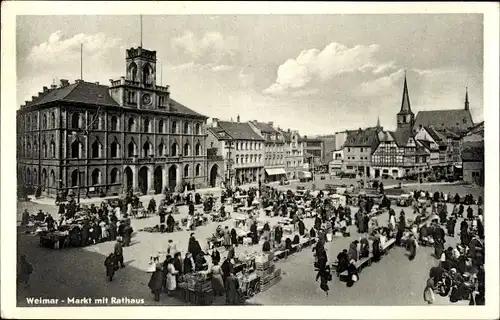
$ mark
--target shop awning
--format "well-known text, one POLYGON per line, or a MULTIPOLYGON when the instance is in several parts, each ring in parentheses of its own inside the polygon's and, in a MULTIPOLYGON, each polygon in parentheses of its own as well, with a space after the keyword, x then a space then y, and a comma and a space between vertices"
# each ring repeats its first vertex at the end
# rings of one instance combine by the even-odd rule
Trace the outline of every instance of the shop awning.
POLYGON ((284 168, 272 168, 268 169, 265 169, 266 173, 269 175, 286 175, 286 170, 285 172, 284 168))

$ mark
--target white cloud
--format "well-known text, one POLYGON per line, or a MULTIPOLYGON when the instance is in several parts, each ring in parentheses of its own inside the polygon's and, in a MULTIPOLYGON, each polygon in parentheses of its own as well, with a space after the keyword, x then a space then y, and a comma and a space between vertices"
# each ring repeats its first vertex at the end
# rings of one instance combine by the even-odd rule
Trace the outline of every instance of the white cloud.
POLYGON ((391 70, 393 70, 397 68, 395 65, 394 61, 390 61, 392 62, 385 63, 378 66, 373 69, 373 73, 376 74, 381 74, 391 70))
POLYGON ((322 82, 329 80, 340 74, 351 73, 356 71, 367 72, 371 70, 376 74, 384 72, 393 68, 393 62, 379 63, 374 55, 380 50, 380 46, 375 44, 367 46, 359 45, 350 48, 344 45, 338 43, 332 42, 322 50, 312 49, 302 51, 296 59, 289 59, 278 68, 276 81, 268 88, 264 90, 264 93, 271 94, 282 94, 290 90, 304 88, 316 79, 322 82))
POLYGON ((236 68, 235 66, 223 65, 215 65, 217 66, 212 66, 212 70, 215 71, 225 72, 234 70, 236 68))
POLYGON ((233 57, 238 53, 238 42, 236 37, 229 36, 225 36, 218 32, 207 32, 201 37, 199 37, 192 32, 187 31, 182 36, 172 39, 172 45, 186 54, 195 61, 200 61, 210 59, 210 62, 219 63, 228 58, 233 57))
POLYGON ((296 91, 291 94, 293 98, 300 98, 309 96, 313 96, 319 93, 320 90, 316 88, 312 88, 314 89, 310 89, 300 90, 296 91))
POLYGON ((367 95, 385 95, 388 91, 393 89, 396 85, 400 84, 402 76, 404 75, 404 69, 399 70, 386 76, 378 78, 374 80, 364 82, 359 85, 362 94, 367 95))
POLYGON ((64 38, 64 32, 59 30, 51 34, 47 41, 33 47, 31 49, 27 59, 31 64, 39 64, 54 65, 59 64, 65 61, 74 60, 79 60, 80 56, 80 47, 83 43, 84 58, 93 60, 100 59, 113 49, 122 47, 122 43, 121 39, 107 37, 104 33, 88 34, 81 33, 69 38, 64 38))

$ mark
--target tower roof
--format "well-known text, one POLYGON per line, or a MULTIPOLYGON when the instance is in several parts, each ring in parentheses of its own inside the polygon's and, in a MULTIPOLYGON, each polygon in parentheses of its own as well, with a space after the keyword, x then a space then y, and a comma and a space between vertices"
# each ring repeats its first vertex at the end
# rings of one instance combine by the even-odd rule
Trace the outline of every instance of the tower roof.
POLYGON ((402 99, 401 108, 399 113, 397 114, 413 114, 413 112, 411 110, 410 101, 408 91, 406 75, 405 73, 404 81, 404 85, 402 99))
POLYGON ((468 92, 468 88, 466 87, 465 103, 465 110, 469 110, 469 103, 468 92))

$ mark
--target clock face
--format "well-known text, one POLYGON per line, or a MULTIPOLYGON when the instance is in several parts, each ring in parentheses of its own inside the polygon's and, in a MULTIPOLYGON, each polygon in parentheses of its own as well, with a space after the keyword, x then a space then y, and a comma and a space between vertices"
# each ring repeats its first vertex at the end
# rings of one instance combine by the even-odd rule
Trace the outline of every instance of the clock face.
POLYGON ((148 105, 151 103, 151 96, 148 94, 143 94, 142 99, 143 104, 148 105))

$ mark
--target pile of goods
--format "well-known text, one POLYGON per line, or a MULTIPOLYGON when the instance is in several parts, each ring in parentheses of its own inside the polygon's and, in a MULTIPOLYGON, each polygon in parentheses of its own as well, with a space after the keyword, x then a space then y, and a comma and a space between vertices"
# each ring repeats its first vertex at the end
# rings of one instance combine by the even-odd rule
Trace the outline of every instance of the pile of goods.
POLYGON ((256 273, 260 280, 260 292, 265 291, 277 283, 278 283, 281 278, 281 269, 276 269, 274 261, 273 262, 274 257, 274 253, 266 253, 268 254, 263 254, 256 257, 255 260, 256 273))
POLYGON ((199 305, 209 305, 213 303, 214 299, 214 292, 212 288, 211 281, 211 274, 205 270, 200 272, 195 272, 190 274, 186 274, 178 285, 178 288, 184 290, 184 297, 186 302, 190 302, 199 305))

